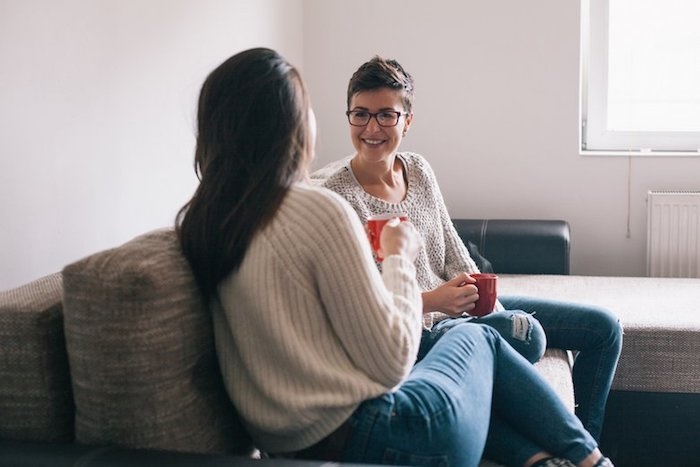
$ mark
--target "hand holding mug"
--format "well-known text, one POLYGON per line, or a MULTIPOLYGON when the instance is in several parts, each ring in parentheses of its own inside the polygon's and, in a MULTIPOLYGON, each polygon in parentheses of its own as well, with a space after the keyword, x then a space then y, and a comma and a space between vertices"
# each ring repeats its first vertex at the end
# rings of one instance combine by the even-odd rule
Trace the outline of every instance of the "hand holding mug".
POLYGON ((467 273, 462 272, 434 289, 423 294, 424 311, 438 311, 453 317, 459 317, 466 313, 470 313, 474 307, 475 302, 478 300, 478 292, 473 280, 467 273))
POLYGON ((383 215, 371 216, 368 220, 366 226, 369 240, 376 257, 381 262, 385 256, 397 254, 407 255, 411 260, 415 260, 419 250, 422 245, 422 240, 412 224, 408 222, 408 218, 406 214, 381 214, 383 215))

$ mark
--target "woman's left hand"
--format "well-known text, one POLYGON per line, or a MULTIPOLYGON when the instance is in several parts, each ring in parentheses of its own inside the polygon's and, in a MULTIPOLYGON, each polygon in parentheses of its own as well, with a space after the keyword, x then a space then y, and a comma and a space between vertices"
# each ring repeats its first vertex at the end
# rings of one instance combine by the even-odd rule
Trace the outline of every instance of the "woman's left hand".
POLYGON ((465 313, 468 313, 475 308, 475 302, 479 299, 477 288, 472 284, 476 281, 465 273, 461 273, 433 290, 422 293, 423 301, 423 312, 439 311, 453 317, 458 317, 465 313))

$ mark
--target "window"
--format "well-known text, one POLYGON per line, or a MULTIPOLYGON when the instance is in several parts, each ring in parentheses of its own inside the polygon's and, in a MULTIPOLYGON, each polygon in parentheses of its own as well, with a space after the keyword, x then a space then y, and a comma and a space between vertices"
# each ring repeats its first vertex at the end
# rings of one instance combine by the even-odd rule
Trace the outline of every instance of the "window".
POLYGON ((580 146, 582 154, 601 154, 700 155, 700 28, 697 23, 700 16, 700 0, 582 0, 581 23, 581 71, 580 146))

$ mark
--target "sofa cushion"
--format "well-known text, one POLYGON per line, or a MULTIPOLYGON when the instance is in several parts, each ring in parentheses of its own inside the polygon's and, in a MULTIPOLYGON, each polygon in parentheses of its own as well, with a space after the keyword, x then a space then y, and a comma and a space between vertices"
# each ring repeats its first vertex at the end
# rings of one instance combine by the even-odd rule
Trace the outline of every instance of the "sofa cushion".
POLYGON ((60 273, 55 273, 14 289, 0 292, 0 341, 2 345, 0 358, 0 438, 27 441, 73 441, 74 408, 64 339, 62 309, 62 282, 60 273))
POLYGON ((697 308, 700 301, 700 279, 692 278, 613 277, 591 276, 499 275, 499 292, 505 294, 517 294, 590 304, 606 307, 618 316, 624 329, 623 346, 612 389, 618 390, 662 393, 666 392, 700 394, 700 359, 698 355, 700 340, 700 315, 697 308))
POLYGON ((575 408, 571 360, 570 355, 566 350, 550 348, 545 351, 543 358, 535 364, 535 368, 551 386, 561 399, 564 404, 570 411, 574 412, 575 408))
POLYGON ((66 340, 73 380, 76 409, 76 440, 88 444, 103 444, 202 453, 234 452, 250 454, 251 444, 224 389, 215 354, 211 318, 172 229, 149 232, 119 247, 96 254, 64 267, 64 305, 66 340))

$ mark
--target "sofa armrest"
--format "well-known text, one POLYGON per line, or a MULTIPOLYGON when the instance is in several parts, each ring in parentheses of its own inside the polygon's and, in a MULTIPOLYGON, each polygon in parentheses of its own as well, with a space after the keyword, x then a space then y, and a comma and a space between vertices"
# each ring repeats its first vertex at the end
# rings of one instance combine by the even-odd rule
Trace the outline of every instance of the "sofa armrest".
POLYGON ((0 292, 0 443, 9 439, 29 441, 50 441, 63 442, 73 440, 74 426, 74 411, 72 387, 64 335, 62 276, 57 272, 10 290, 0 292))
POLYGON ((453 219, 454 226, 464 243, 471 242, 475 244, 481 253, 492 265, 494 272, 505 274, 553 274, 568 275, 570 271, 570 228, 568 222, 561 220, 522 220, 486 219, 453 219))

